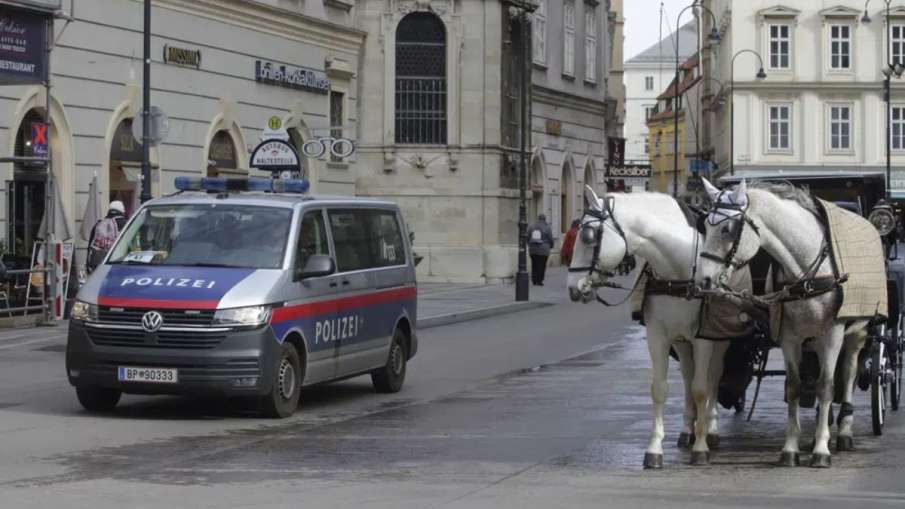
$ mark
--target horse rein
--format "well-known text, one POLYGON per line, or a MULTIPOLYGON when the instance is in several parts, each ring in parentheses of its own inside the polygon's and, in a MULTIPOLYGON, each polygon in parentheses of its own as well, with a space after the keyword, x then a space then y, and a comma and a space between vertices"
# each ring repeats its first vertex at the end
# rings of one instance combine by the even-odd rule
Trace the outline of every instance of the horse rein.
POLYGON ((702 252, 699 257, 721 263, 727 268, 732 267, 736 269, 742 268, 750 263, 750 259, 741 262, 734 260, 739 248, 745 225, 750 226, 753 232, 760 238, 760 232, 759 228, 751 218, 747 215, 747 205, 738 204, 730 202, 727 203, 720 200, 726 191, 722 191, 718 196, 710 210, 708 216, 708 221, 712 225, 716 225, 726 221, 738 221, 739 223, 736 230, 732 245, 724 257, 719 256, 708 252, 702 252), (716 221, 709 219, 713 216, 722 216, 722 218, 716 221), (738 212, 738 214, 728 214, 725 210, 738 212))

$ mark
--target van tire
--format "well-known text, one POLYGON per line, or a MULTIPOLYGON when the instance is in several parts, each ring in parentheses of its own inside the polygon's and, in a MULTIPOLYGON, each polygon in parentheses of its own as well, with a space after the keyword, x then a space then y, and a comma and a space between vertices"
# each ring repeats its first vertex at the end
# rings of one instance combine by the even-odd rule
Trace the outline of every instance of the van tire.
POLYGON ((405 378, 407 366, 408 353, 406 350, 406 338, 405 334, 402 330, 397 328, 394 334, 390 347, 387 362, 384 366, 371 372, 372 382, 375 390, 379 393, 395 393, 400 391, 403 385, 405 378))
POLYGON ((122 395, 121 391, 115 389, 90 386, 77 386, 76 391, 79 402, 85 409, 91 412, 108 412, 114 409, 120 400, 122 395))
POLYGON ((304 373, 298 353, 293 344, 284 341, 281 345, 280 353, 273 367, 270 392, 260 398, 260 409, 266 417, 278 419, 290 417, 294 412, 298 405, 304 373))

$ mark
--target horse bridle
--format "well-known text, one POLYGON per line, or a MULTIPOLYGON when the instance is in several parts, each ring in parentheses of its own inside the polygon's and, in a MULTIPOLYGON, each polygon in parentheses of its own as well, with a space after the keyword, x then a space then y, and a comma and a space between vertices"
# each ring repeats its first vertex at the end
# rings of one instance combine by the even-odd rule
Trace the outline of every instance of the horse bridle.
POLYGON ((699 254, 702 258, 718 262, 723 264, 725 268, 733 267, 738 269, 743 267, 750 263, 750 259, 741 262, 734 260, 739 248, 745 225, 750 226, 755 234, 759 237, 760 233, 758 226, 755 223, 747 214, 747 205, 738 204, 731 202, 722 202, 721 199, 726 191, 724 191, 719 194, 708 214, 708 221, 712 225, 717 225, 726 221, 737 221, 738 223, 732 245, 724 257, 706 252, 699 254), (723 216, 717 221, 711 221, 710 216, 723 216), (730 214, 724 211, 737 211, 739 214, 730 214))
POLYGON ((630 273, 636 265, 635 258, 628 253, 628 245, 625 233, 613 214, 615 198, 609 197, 602 200, 603 204, 600 210, 589 208, 584 212, 584 216, 591 216, 592 220, 584 221, 580 226, 580 234, 582 242, 586 242, 582 233, 589 229, 593 229, 593 256, 589 266, 581 267, 571 267, 567 270, 571 273, 587 272, 589 280, 594 274, 598 274, 604 278, 614 277, 617 273, 622 275, 630 273), (604 228, 608 225, 608 219, 612 224, 611 228, 623 239, 625 247, 625 255, 620 263, 615 268, 615 272, 599 268, 599 258, 602 247, 602 240, 604 228))

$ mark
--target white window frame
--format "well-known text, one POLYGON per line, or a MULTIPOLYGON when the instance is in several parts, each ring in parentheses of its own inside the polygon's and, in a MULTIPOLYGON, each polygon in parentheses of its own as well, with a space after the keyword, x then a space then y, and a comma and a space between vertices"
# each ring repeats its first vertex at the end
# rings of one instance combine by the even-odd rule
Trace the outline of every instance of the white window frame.
POLYGON ((563 5, 563 25, 564 29, 563 44, 563 62, 562 73, 567 76, 574 77, 575 72, 574 68, 575 56, 575 5, 574 1, 565 1, 563 5))
POLYGON ((894 103, 891 105, 890 118, 890 146, 892 152, 900 154, 905 153, 905 103, 894 103), (898 148, 895 143, 898 137, 898 148), (898 127, 898 135, 896 135, 896 127, 898 127), (896 117, 898 112, 898 119, 896 117))
POLYGON ((827 64, 830 72, 853 72, 853 36, 854 28, 852 24, 847 22, 834 22, 828 24, 827 30, 828 38, 828 46, 827 50, 828 60, 827 64), (834 54, 834 43, 839 43, 839 52, 834 54), (834 57, 839 55, 839 66, 834 65, 834 57), (834 36, 833 31, 838 28, 841 34, 838 37, 834 36), (842 66, 843 57, 847 57, 848 66, 842 66), (847 31, 847 37, 841 37, 842 28, 847 31), (842 52, 843 45, 847 45, 847 52, 842 52))
POLYGON ((829 102, 826 106, 826 151, 830 154, 852 154, 854 151, 854 105, 850 102, 829 102), (839 126, 838 134, 834 134, 833 129, 835 125, 839 126), (841 119, 843 109, 847 114, 847 119, 841 119), (847 127, 847 133, 845 138, 843 138, 843 127, 847 127), (835 138, 838 138, 839 146, 834 147, 835 138), (839 116, 834 119, 834 115, 838 110, 839 116), (843 144, 844 139, 847 143, 843 144))
POLYGON ((793 27, 791 23, 785 22, 774 22, 766 24, 767 34, 767 66, 769 70, 776 71, 789 71, 792 67, 793 48, 792 39, 793 27), (783 66, 781 60, 784 55, 786 58, 786 65, 783 66), (776 42, 778 52, 774 53, 773 47, 776 42), (784 28, 787 31, 784 37, 781 32, 784 28), (777 34, 774 38, 773 31, 776 27, 777 34), (776 57, 777 65, 773 64, 774 56, 776 57), (785 43, 785 54, 781 49, 785 43))
POLYGON ((534 38, 533 59, 534 63, 542 65, 546 65, 546 38, 547 32, 546 28, 547 20, 547 0, 537 0, 537 8, 534 13, 533 40, 534 38))
POLYGON ((655 87, 655 81, 654 76, 646 76, 644 77, 645 83, 645 91, 653 91, 655 87), (649 82, 649 87, 648 85, 649 82))
MULTIPOLYGON (((794 121, 794 112, 793 103, 789 102, 771 102, 765 104, 765 152, 769 154, 792 154, 794 150, 794 121), (780 126, 783 122, 788 123, 787 136, 787 146, 781 146, 781 143, 774 147, 772 143, 772 130, 774 122, 772 115, 774 108, 786 108, 788 111, 787 119, 778 119, 775 123, 780 126)), ((781 141, 781 133, 777 135, 777 142, 781 141)))
POLYGON ((893 64, 897 61, 903 63, 905 66, 905 22, 900 19, 895 21, 891 21, 890 28, 890 53, 893 64))
POLYGON ((648 104, 643 106, 644 110, 644 114, 645 122, 653 115, 653 112, 656 107, 655 103, 654 105, 652 105, 648 104))
POLYGON ((589 83, 597 83, 597 17, 593 6, 586 3, 585 6, 585 81, 589 83))

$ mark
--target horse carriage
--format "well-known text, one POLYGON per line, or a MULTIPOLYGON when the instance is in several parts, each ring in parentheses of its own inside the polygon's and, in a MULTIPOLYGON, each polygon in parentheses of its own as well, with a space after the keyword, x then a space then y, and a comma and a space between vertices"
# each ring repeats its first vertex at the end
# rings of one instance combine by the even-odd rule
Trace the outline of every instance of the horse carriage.
MULTIPOLYGON (((788 183, 806 190, 810 195, 828 201, 868 219, 881 236, 886 260, 888 311, 884 319, 872 322, 867 340, 858 357, 857 388, 870 392, 872 430, 875 435, 882 435, 887 409, 898 411, 902 392, 903 362, 905 346, 905 256, 899 256, 899 242, 905 240, 903 203, 885 200, 885 178, 879 174, 833 173, 820 174, 769 173, 746 178, 751 181, 788 183)), ((767 370, 770 350, 777 346, 769 336, 769 324, 759 323, 754 328, 754 334, 746 340, 733 342, 727 354, 727 367, 721 380, 718 399, 722 407, 740 412, 746 408, 748 387, 752 381, 757 380, 746 419, 751 421, 763 379, 770 376, 785 376, 786 370, 767 370)), ((814 352, 805 352, 800 366, 803 382, 801 407, 814 408, 819 367, 814 352)), ((764 294, 770 259, 761 251, 750 263, 755 295, 764 294)), ((724 187, 740 184, 740 177, 721 178, 724 187)), ((842 388, 836 385, 836 404, 842 388)))
POLYGON ((874 433, 881 435, 887 407, 898 410, 902 386, 905 286, 905 262, 899 256, 898 241, 902 236, 902 203, 886 201, 883 175, 842 174, 778 174, 757 176, 749 187, 744 179, 722 179, 723 191, 704 181, 712 207, 693 214, 686 205, 660 193, 604 193, 601 197, 588 187, 580 235, 569 271, 569 290, 572 301, 608 303, 597 295, 599 287, 630 289, 645 327, 652 366, 653 431, 644 456, 644 468, 662 468, 667 364, 670 353, 680 360, 685 388, 684 424, 678 446, 692 447, 691 464, 709 464, 711 447, 719 443, 717 404, 753 414, 762 380, 770 375, 785 375, 789 420, 780 465, 799 465, 799 407, 816 407, 818 416, 811 467, 830 467, 829 429, 833 422, 838 426, 837 451, 853 450, 853 387, 871 391, 871 414, 874 433), (635 255, 646 262, 634 287, 624 288, 612 281, 613 276, 633 269, 635 255), (786 370, 768 370, 770 351, 781 345, 786 370), (753 398, 747 404, 749 385, 756 379, 753 398), (832 417, 834 402, 838 404, 838 420, 832 417))

